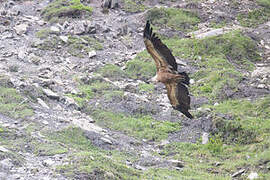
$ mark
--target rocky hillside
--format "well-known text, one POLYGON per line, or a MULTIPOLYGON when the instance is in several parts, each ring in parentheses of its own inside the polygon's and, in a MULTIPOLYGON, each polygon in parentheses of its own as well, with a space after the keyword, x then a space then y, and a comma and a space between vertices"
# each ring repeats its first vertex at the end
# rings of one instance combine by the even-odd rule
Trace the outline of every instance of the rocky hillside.
POLYGON ((206 179, 270 179, 270 0, 121 0, 118 7, 112 9, 102 8, 100 0, 0 0, 0 179, 46 180, 83 179, 206 179), (192 107, 191 112, 195 118, 191 120, 171 108, 164 85, 149 83, 149 79, 156 74, 154 62, 145 49, 142 36, 142 32, 147 19, 151 20, 155 31, 162 40, 172 51, 179 65, 179 71, 186 71, 191 79, 190 91, 192 95, 192 107))

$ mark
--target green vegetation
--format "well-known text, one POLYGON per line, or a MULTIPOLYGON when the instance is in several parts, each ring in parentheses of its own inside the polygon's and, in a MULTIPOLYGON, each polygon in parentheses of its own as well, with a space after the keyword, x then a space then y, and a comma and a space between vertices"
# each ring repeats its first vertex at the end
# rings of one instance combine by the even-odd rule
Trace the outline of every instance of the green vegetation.
POLYGON ((46 18, 44 19, 50 20, 53 18, 70 17, 77 17, 81 16, 82 12, 88 13, 91 14, 93 9, 90 7, 84 5, 79 1, 81 0, 55 0, 55 1, 49 4, 41 13, 42 16, 46 18))
POLYGON ((68 151, 68 149, 59 144, 53 143, 47 143, 41 142, 43 143, 34 143, 34 153, 38 155, 39 156, 54 156, 52 155, 67 153, 68 151))
POLYGON ((210 37, 202 39, 172 39, 164 40, 164 43, 168 45, 169 48, 173 49, 173 54, 182 58, 189 59, 194 59, 191 63, 198 68, 197 72, 190 76, 195 79, 196 84, 191 88, 194 95, 206 96, 212 99, 227 99, 226 94, 223 90, 228 89, 233 92, 237 90, 236 88, 243 76, 238 69, 244 69, 253 70, 253 62, 261 60, 256 43, 248 37, 243 35, 240 31, 236 31, 219 36, 210 37))
POLYGON ((220 104, 216 106, 209 106, 215 113, 219 113, 226 114, 233 118, 230 120, 225 120, 221 118, 215 118, 215 125, 219 131, 218 133, 223 137, 223 141, 227 143, 231 143, 246 144, 257 142, 258 140, 263 138, 263 136, 269 132, 270 126, 270 108, 269 110, 270 102, 270 95, 260 100, 253 102, 246 100, 231 100, 225 101, 220 104))
POLYGON ((33 111, 27 103, 27 99, 26 99, 19 94, 18 94, 16 90, 12 88, 0 87, 0 112, 13 118, 25 118, 28 116, 32 116, 34 112, 33 111))
POLYGON ((83 57, 87 56, 90 51, 93 50, 99 50, 103 49, 103 47, 101 43, 95 39, 91 37, 87 36, 79 36, 81 37, 75 36, 69 36, 67 44, 68 48, 68 51, 71 55, 79 57, 83 57))
POLYGON ((270 8, 270 1, 268 0, 256 0, 258 4, 266 8, 270 8))
POLYGON ((96 122, 102 126, 116 130, 121 131, 132 136, 142 139, 145 139, 153 141, 159 141, 163 139, 166 139, 169 133, 174 132, 180 129, 180 124, 167 121, 162 122, 155 120, 149 116, 135 117, 127 116, 123 114, 117 113, 117 114, 112 112, 99 110, 93 113, 93 117, 95 118, 96 122))
POLYGON ((223 117, 230 117, 230 119, 221 118, 217 119, 214 118, 217 134, 212 136, 207 144, 203 145, 199 143, 195 144, 185 143, 172 143, 165 146, 164 150, 160 153, 163 157, 177 159, 183 161, 185 165, 185 167, 181 174, 185 174, 188 170, 190 173, 185 175, 191 175, 192 179, 200 179, 205 176, 214 179, 230 179, 229 176, 241 168, 248 170, 241 178, 246 179, 249 173, 253 171, 258 172, 261 179, 266 179, 270 177, 269 165, 270 157, 270 137, 269 131, 270 129, 270 95, 254 101, 246 100, 232 100, 226 101, 216 106, 207 106, 212 109, 214 115, 222 113, 226 116, 223 117))
POLYGON ((41 38, 39 39, 44 39, 48 38, 49 34, 52 34, 53 32, 53 31, 47 28, 43 28, 45 29, 42 29, 37 32, 36 33, 36 37, 41 38))
POLYGON ((144 0, 125 0, 123 1, 124 3, 123 9, 127 12, 135 13, 144 11, 147 8, 142 4, 144 0))
POLYGON ((237 16, 237 20, 239 21, 242 26, 248 27, 252 27, 257 26, 264 23, 268 21, 270 17, 270 4, 268 0, 257 0, 258 4, 263 6, 263 7, 256 9, 250 11, 246 13, 242 13, 237 16))
POLYGON ((128 167, 124 164, 127 160, 134 161, 134 155, 116 151, 107 151, 94 147, 91 143, 86 137, 84 133, 81 129, 71 127, 55 133, 50 135, 50 139, 58 143, 62 143, 66 145, 70 149, 72 153, 69 158, 66 165, 61 165, 57 167, 57 170, 63 172, 66 176, 73 177, 77 174, 80 174, 91 179, 92 178, 100 177, 102 179, 136 179, 140 176, 139 171, 128 167))
POLYGON ((197 25, 200 21, 199 17, 194 13, 189 11, 176 8, 153 8, 147 12, 147 19, 151 21, 154 25, 159 26, 161 27, 165 25, 174 29, 186 32, 192 31, 197 29, 197 25))
POLYGON ((141 52, 137 54, 137 55, 134 59, 127 62, 126 65, 126 72, 130 78, 137 79, 147 80, 153 77, 156 73, 156 65, 155 67, 154 61, 150 56, 146 50, 145 50, 141 52))
POLYGON ((44 33, 43 31, 36 33, 37 37, 42 38, 46 38, 43 43, 38 45, 37 47, 42 50, 52 50, 61 49, 62 47, 66 47, 69 54, 74 55, 72 56, 83 57, 88 56, 88 53, 93 50, 99 50, 103 49, 103 47, 101 43, 97 40, 91 37, 87 36, 69 36, 68 39, 67 43, 63 42, 58 36, 52 34, 52 36, 48 38, 48 33, 51 31, 44 30, 44 33))
POLYGON ((98 70, 98 74, 99 73, 104 77, 106 77, 114 80, 118 80, 126 76, 126 74, 119 66, 112 64, 108 64, 106 65, 100 69, 98 70))
POLYGON ((93 78, 90 82, 87 82, 87 84, 80 82, 78 88, 80 92, 76 95, 72 94, 67 94, 67 95, 75 100, 82 109, 87 108, 87 103, 90 99, 97 98, 106 97, 104 98, 108 100, 111 99, 114 97, 121 97, 124 95, 118 89, 118 87, 116 87, 109 83, 97 78, 98 79, 93 78))
POLYGON ((149 93, 153 93, 154 91, 154 85, 152 84, 140 83, 139 86, 139 92, 141 93, 145 93, 145 92, 149 93))

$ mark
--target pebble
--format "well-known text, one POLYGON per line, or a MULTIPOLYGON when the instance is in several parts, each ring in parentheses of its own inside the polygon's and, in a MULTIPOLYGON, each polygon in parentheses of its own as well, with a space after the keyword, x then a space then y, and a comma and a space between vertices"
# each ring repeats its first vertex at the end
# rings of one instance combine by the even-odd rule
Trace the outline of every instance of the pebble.
POLYGON ((258 173, 254 172, 251 172, 248 177, 248 179, 253 180, 254 179, 258 179, 259 177, 258 173))
POLYGON ((95 57, 97 55, 96 52, 97 51, 92 50, 94 51, 90 51, 88 54, 89 58, 95 57))

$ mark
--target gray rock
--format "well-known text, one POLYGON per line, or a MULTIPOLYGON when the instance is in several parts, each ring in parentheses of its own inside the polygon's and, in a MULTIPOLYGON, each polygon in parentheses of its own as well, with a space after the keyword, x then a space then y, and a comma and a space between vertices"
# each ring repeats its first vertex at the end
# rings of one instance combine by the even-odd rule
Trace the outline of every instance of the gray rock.
POLYGON ((209 133, 204 132, 202 136, 202 144, 207 144, 209 140, 209 133))
POLYGON ((248 179, 253 180, 254 179, 258 179, 259 177, 258 173, 254 172, 251 172, 248 177, 248 179))
POLYGON ((0 162, 0 170, 7 171, 11 170, 14 165, 12 163, 10 159, 5 159, 1 161, 0 162))
POLYGON ((56 162, 51 159, 48 159, 44 160, 42 164, 47 167, 51 167, 54 163, 55 165, 55 163, 56 162))
POLYGON ((38 98, 37 99, 38 103, 43 107, 47 109, 51 109, 49 107, 42 99, 38 98))
POLYGON ((183 168, 184 166, 183 162, 178 160, 168 160, 172 165, 179 168, 183 168))
POLYGON ((8 152, 9 150, 2 146, 0 146, 0 151, 3 152, 8 152))
POLYGON ((86 29, 85 25, 83 21, 80 21, 74 25, 74 28, 73 33, 76 35, 80 35, 85 33, 86 29))
POLYGON ((67 43, 68 41, 68 36, 59 36, 59 37, 63 42, 67 43))
POLYGON ((233 174, 232 173, 232 177, 236 177, 241 175, 242 174, 246 171, 245 169, 241 169, 238 171, 233 174))
POLYGON ((59 33, 60 32, 60 28, 56 26, 52 26, 51 25, 50 30, 55 33, 59 33))
POLYGON ((95 57, 97 54, 95 53, 97 52, 93 50, 88 53, 89 58, 95 57))
POLYGON ((103 137, 102 136, 101 140, 108 144, 112 145, 113 143, 110 139, 103 137))
POLYGON ((16 25, 14 28, 16 33, 19 35, 21 35, 27 32, 28 24, 19 24, 21 25, 16 25))
POLYGON ((60 96, 56 93, 49 89, 43 89, 43 92, 49 97, 53 99, 59 99, 60 96))

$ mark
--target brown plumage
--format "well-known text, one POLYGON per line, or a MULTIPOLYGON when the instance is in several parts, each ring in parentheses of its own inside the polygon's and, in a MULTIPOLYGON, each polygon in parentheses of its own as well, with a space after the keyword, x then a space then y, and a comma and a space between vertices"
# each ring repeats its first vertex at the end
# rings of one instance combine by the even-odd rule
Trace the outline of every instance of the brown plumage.
POLYGON ((146 48, 149 53, 153 58, 155 62, 157 70, 157 81, 165 84, 167 90, 167 94, 171 104, 173 108, 181 112, 189 118, 194 118, 188 111, 190 108, 190 98, 187 86, 189 85, 189 79, 188 75, 184 72, 177 72, 177 64, 175 59, 171 52, 166 45, 162 43, 160 39, 157 37, 155 33, 152 33, 152 29, 150 25, 149 21, 147 21, 144 31, 144 41, 146 48))

